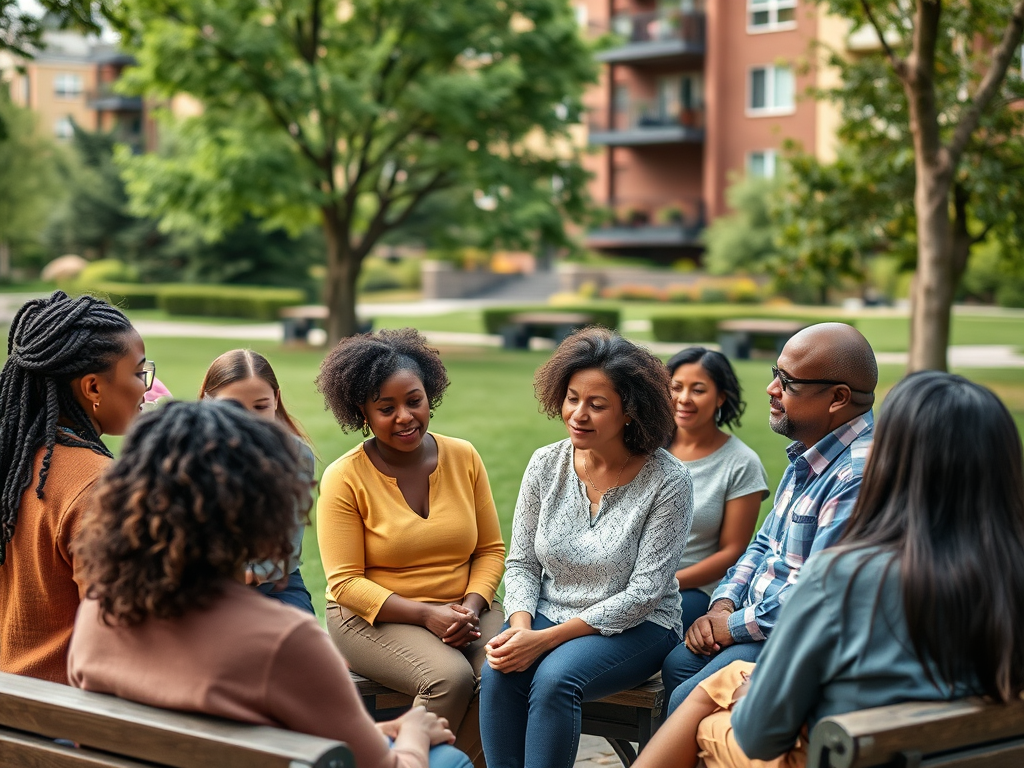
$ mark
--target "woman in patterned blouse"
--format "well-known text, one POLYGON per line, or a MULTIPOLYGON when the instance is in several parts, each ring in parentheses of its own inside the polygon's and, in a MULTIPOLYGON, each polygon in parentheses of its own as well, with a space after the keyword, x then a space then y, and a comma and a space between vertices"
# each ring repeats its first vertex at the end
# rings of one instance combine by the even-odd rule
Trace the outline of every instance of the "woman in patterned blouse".
POLYGON ((543 411, 566 422, 569 438, 537 450, 527 467, 516 506, 510 552, 506 564, 505 627, 488 643, 481 695, 481 729, 488 768, 571 765, 580 735, 580 704, 637 685, 652 675, 682 636, 680 599, 675 574, 691 522, 692 494, 688 470, 664 449, 674 427, 667 370, 654 355, 606 329, 589 328, 569 336, 537 373, 534 387, 543 411))

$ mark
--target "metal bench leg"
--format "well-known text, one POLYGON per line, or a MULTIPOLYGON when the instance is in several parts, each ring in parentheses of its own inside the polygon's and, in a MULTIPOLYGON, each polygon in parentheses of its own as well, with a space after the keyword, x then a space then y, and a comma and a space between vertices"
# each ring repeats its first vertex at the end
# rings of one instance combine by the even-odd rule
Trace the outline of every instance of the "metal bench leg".
POLYGON ((616 739, 608 737, 606 740, 610 745, 617 755, 625 768, 627 768, 635 762, 637 755, 629 741, 622 739, 616 739))

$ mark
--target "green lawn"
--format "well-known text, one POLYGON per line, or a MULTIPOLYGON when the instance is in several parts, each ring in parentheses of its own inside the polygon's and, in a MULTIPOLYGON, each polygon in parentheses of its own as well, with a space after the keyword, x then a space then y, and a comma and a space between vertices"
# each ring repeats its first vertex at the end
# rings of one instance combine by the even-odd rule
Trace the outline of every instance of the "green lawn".
MULTIPOLYGON (((459 348, 441 350, 452 384, 431 425, 440 433, 472 440, 484 460, 507 541, 520 478, 535 448, 564 437, 564 427, 539 414, 532 392, 532 375, 548 353, 459 348)), ((307 429, 324 466, 358 443, 362 435, 342 433, 326 410, 313 384, 324 351, 284 347, 272 342, 253 342, 250 347, 268 356, 277 372, 287 408, 307 429)), ((786 440, 769 430, 766 388, 771 378, 770 360, 740 361, 736 366, 749 405, 737 434, 763 458, 773 492, 784 469, 786 440)), ((193 399, 207 366, 219 354, 240 344, 228 340, 151 338, 147 342, 147 356, 156 361, 158 376, 179 399, 193 399)), ((1024 369, 968 370, 965 375, 994 389, 1013 412, 1020 428, 1024 430, 1024 369)), ((325 585, 314 530, 308 530, 305 543, 303 572, 322 617, 325 585)), ((956 326, 960 339, 981 339, 995 344, 999 333, 1010 334, 1013 323, 987 318, 957 318, 956 326)), ((409 324, 442 330, 433 323, 451 323, 443 330, 468 330, 470 312, 431 318, 391 318, 389 327, 409 324)), ((882 366, 880 392, 885 393, 903 374, 902 366, 882 366)), ((896 338, 900 332, 882 324, 864 329, 873 342, 896 338)), ((120 441, 115 438, 108 442, 116 450, 120 441)), ((765 503, 762 514, 771 507, 765 503)))

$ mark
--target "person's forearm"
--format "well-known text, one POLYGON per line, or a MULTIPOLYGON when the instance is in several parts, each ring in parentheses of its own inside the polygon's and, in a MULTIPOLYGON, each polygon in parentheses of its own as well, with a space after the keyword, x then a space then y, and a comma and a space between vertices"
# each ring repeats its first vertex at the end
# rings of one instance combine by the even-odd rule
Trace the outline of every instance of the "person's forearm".
POLYGON ((462 601, 462 605, 474 611, 479 618, 488 608, 488 604, 486 600, 482 595, 473 592, 469 592, 462 601))
POLYGON ((376 616, 375 622, 398 623, 425 626, 428 608, 427 604, 402 597, 396 594, 392 594, 385 600, 376 616))
POLYGON ((548 651, 572 639, 589 635, 598 634, 598 630, 577 617, 568 621, 540 631, 545 635, 548 642, 548 651))
POLYGON ((675 572, 681 589, 698 589, 715 582, 719 582, 742 554, 742 549, 738 552, 722 549, 694 564, 675 572))
POLYGON ((509 624, 511 628, 518 629, 532 629, 532 622, 533 618, 529 612, 525 611, 518 611, 509 616, 509 624))

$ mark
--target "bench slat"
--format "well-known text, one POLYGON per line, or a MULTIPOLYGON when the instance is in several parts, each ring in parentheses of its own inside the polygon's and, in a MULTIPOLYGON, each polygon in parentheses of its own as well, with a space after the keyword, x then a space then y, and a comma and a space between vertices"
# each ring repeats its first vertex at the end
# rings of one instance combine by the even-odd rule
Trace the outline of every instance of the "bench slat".
POLYGON ((60 684, 0 672, 0 725, 50 738, 62 738, 97 749, 177 768, 196 768, 203 766, 222 768, 293 768, 304 765, 320 768, 354 768, 351 752, 340 742, 272 727, 241 724, 209 717, 167 711, 101 694, 84 691, 60 684))
POLYGON ((915 702, 869 709, 823 719, 812 731, 809 750, 809 768, 862 768, 885 764, 903 751, 915 751, 925 755, 966 747, 972 745, 1024 736, 1024 700, 1006 705, 991 704, 977 698, 950 702, 915 702))
POLYGON ((154 768, 155 764, 147 762, 143 763, 85 749, 80 749, 58 745, 52 741, 17 732, 0 730, 0 765, 24 768, 154 768))

